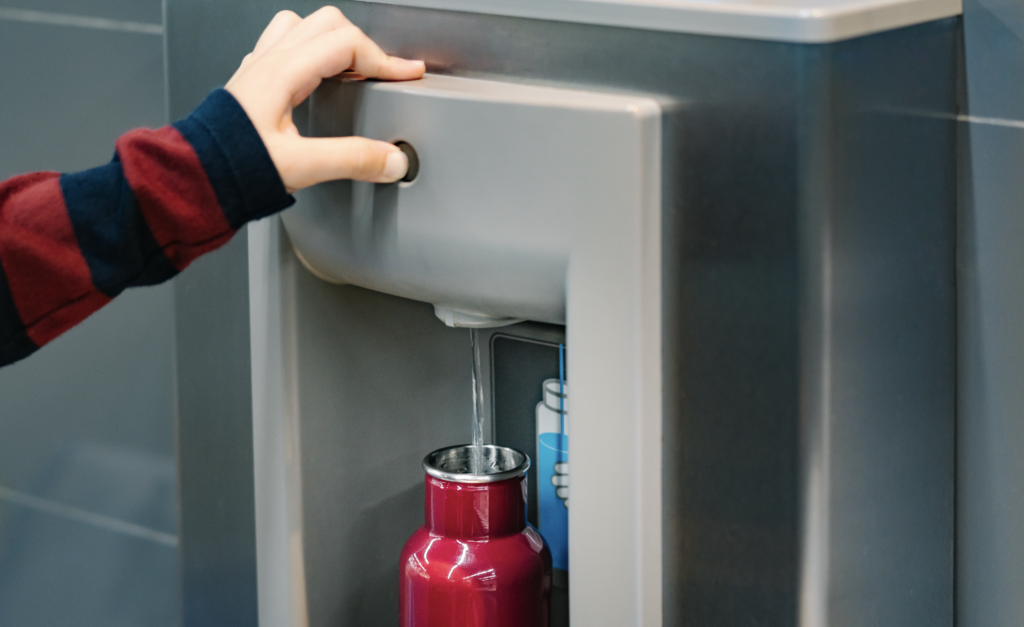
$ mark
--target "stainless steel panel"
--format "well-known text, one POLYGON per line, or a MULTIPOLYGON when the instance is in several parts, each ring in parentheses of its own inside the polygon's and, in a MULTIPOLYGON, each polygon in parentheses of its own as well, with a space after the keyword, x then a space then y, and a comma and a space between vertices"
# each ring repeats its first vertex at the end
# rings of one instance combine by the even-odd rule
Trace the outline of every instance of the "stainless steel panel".
POLYGON ((958 624, 964 627, 1006 627, 1024 624, 1024 534, 1024 499, 1021 494, 1024 466, 1020 443, 1024 441, 1024 326, 1024 250, 1020 243, 1024 233, 1024 180, 1020 175, 1024 152, 1024 12, 1019 2, 995 0, 972 0, 965 3, 964 28, 968 108, 963 127, 962 218, 959 272, 960 336, 957 596, 958 624))
POLYGON ((247 251, 245 236, 237 237, 222 249, 199 260, 176 280, 177 366, 177 444, 183 608, 183 623, 186 627, 252 625, 257 624, 251 382, 248 315, 247 251))
POLYGON ((935 30, 915 38, 896 32, 882 39, 854 41, 834 51, 809 52, 805 141, 801 241, 801 371, 803 494, 801 619, 809 625, 948 625, 953 623, 953 524, 954 490, 956 137, 957 42, 955 30, 935 30), (933 112, 931 118, 912 114, 921 110, 933 112), (926 52, 934 63, 919 62, 926 52))
MULTIPOLYGON (((955 128, 945 117, 955 114, 959 20, 948 20, 835 45, 800 46, 342 2, 345 12, 390 52, 427 60, 430 71, 554 85, 662 94, 666 101, 686 101, 686 116, 666 109, 663 128, 664 338, 664 625, 952 625, 953 606, 953 495, 955 128), (919 122, 903 120, 906 109, 937 114, 919 122)), ((262 0, 239 6, 180 0, 170 5, 172 100, 177 80, 194 104, 245 53, 274 7, 262 0)), ((354 623, 384 590, 309 618, 354 623)), ((327 487, 338 468, 322 449, 307 472, 327 487)), ((310 579, 308 598, 328 609, 327 592, 310 579)), ((355 564, 326 561, 323 567, 341 572, 355 564)), ((336 497, 334 488, 314 498, 336 497)))
POLYGON ((963 12, 960 0, 932 0, 925 2, 907 2, 903 0, 880 2, 853 0, 818 0, 812 4, 797 0, 774 0, 759 2, 706 2, 681 0, 665 3, 612 0, 591 1, 581 0, 363 0, 397 5, 538 19, 728 37, 809 44, 836 42, 959 15, 963 12))
MULTIPOLYGON (((197 261, 176 279, 177 377, 177 440, 179 471, 183 622, 186 627, 257 625, 256 557, 253 480, 253 454, 247 242, 243 231, 225 247, 197 261)), ((171 119, 186 116, 214 88, 225 83, 274 13, 273 7, 256 8, 169 0, 166 7, 168 94, 171 119)))

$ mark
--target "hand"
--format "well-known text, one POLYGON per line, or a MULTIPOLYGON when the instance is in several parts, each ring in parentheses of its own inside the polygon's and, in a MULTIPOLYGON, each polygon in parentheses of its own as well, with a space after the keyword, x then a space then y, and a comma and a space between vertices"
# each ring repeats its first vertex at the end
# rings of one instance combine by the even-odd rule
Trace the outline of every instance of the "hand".
POLYGON ((364 77, 392 80, 420 79, 425 70, 424 63, 388 56, 335 7, 324 7, 304 19, 289 11, 282 11, 274 17, 255 46, 225 87, 242 106, 262 139, 287 189, 291 192, 326 180, 351 179, 383 183, 395 182, 406 175, 408 159, 399 149, 390 143, 358 137, 324 138, 303 138, 292 121, 292 110, 308 97, 323 80, 350 70, 364 77))
POLYGON ((559 462, 554 464, 554 472, 551 477, 551 482, 556 488, 556 496, 562 500, 564 506, 568 508, 569 488, 569 462, 559 462))

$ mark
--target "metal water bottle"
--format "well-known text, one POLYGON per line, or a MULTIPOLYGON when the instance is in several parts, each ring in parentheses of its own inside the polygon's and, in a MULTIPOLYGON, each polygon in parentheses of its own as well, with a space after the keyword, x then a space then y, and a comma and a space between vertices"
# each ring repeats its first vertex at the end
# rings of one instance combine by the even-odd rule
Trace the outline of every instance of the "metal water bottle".
POLYGON ((425 503, 425 523, 406 543, 400 559, 400 627, 548 627, 552 569, 551 554, 539 533, 526 522, 527 472, 531 461, 524 453, 504 447, 484 446, 483 473, 470 473, 471 446, 464 445, 438 450, 428 455, 422 463, 426 472, 425 503))

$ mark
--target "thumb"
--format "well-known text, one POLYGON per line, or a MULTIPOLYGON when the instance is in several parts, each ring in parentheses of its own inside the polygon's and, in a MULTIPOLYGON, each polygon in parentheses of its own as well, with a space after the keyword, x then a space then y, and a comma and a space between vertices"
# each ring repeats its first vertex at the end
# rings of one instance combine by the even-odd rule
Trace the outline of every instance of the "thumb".
POLYGON ((392 183, 404 177, 408 169, 408 158, 396 145, 387 142, 360 137, 319 138, 292 137, 288 138, 282 145, 271 148, 270 153, 286 187, 291 190, 297 190, 321 182, 340 179, 348 179, 380 183, 392 183))

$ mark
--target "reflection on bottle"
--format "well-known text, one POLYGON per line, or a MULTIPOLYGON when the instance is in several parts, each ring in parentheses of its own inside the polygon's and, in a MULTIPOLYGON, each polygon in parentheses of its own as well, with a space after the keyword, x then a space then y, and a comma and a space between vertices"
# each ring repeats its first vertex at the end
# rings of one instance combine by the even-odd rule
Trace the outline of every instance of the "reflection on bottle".
POLYGON ((569 486, 568 439, 568 408, 567 385, 558 379, 547 379, 542 386, 542 401, 536 406, 537 431, 538 437, 536 454, 538 479, 538 528, 550 547, 554 568, 568 571, 568 508, 569 486))

